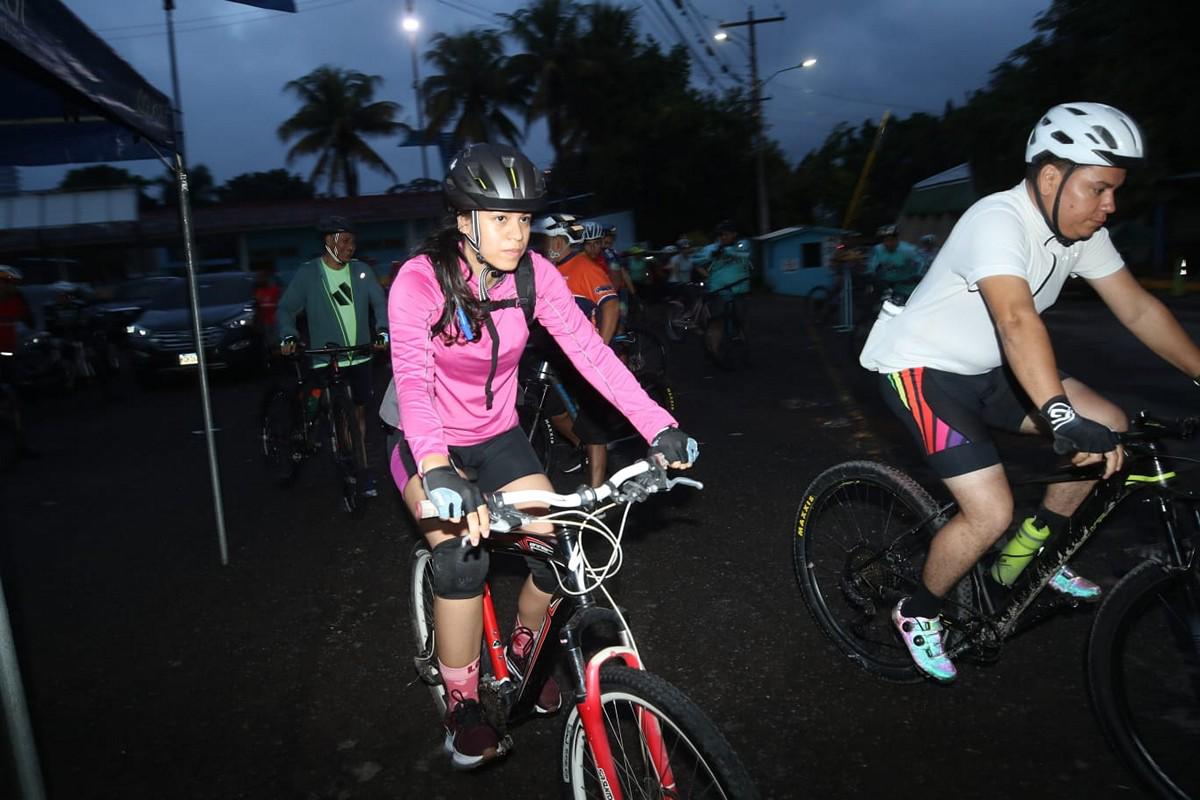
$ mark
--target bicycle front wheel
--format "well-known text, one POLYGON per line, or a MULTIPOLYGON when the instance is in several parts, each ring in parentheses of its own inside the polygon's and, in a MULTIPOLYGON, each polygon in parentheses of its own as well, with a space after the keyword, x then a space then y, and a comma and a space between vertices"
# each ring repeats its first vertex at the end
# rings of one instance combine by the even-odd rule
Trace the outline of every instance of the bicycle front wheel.
POLYGON ((359 479, 359 455, 363 448, 361 431, 358 424, 356 408, 344 386, 341 391, 331 391, 331 451, 333 455, 342 492, 344 508, 353 516, 360 516, 365 510, 365 498, 360 494, 359 479))
POLYGON ((1135 774, 1159 796, 1171 798, 1200 798, 1200 771, 1195 764, 1200 748, 1200 574, 1154 561, 1146 561, 1127 574, 1110 593, 1096 615, 1088 645, 1087 664, 1090 693, 1100 724, 1109 742, 1135 774))
POLYGON ((302 420, 295 390, 282 386, 275 386, 268 390, 263 402, 260 427, 261 451, 263 461, 271 480, 279 486, 288 485, 296 476, 302 455, 300 445, 303 439, 302 420))
MULTIPOLYGON (((816 478, 805 491, 795 521, 793 543, 794 569, 806 606, 819 626, 840 651, 868 671, 889 680, 902 682, 922 680, 889 617, 895 604, 918 588, 930 539, 945 521, 933 499, 915 481, 899 470, 876 462, 854 461, 831 467, 816 478)), ((964 607, 975 608, 969 575, 947 598, 947 616, 964 607)), ((953 634, 948 634, 947 647, 953 644, 953 634)))
MULTIPOLYGON (((610 663, 601 668, 600 689, 603 721, 616 775, 606 776, 608 783, 617 782, 624 798, 757 798, 757 791, 737 756, 715 725, 683 693, 653 674, 610 663)), ((564 797, 576 800, 608 797, 605 781, 598 773, 577 708, 573 708, 564 723, 562 738, 561 778, 564 797)))
POLYGON ((409 614, 415 649, 414 664, 418 678, 430 691, 440 718, 445 717, 446 703, 445 691, 438 668, 433 611, 434 594, 433 590, 432 555, 425 541, 419 541, 413 548, 410 558, 409 614))

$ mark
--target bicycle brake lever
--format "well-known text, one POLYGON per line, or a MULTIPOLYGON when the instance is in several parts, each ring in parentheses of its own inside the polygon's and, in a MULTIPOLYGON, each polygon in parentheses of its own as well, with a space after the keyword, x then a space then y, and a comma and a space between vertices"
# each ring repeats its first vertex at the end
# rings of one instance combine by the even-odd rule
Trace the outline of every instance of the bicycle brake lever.
POLYGON ((668 491, 678 485, 684 485, 701 491, 704 487, 702 482, 693 479, 682 477, 676 477, 672 478, 668 478, 666 484, 668 491))

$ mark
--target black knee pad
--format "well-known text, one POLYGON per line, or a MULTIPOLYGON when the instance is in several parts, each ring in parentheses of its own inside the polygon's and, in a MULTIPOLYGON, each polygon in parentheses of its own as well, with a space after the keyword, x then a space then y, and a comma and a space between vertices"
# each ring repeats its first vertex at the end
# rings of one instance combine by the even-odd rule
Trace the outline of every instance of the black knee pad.
POLYGON ((470 599, 482 595, 489 567, 489 554, 487 548, 464 546, 466 539, 451 539, 436 546, 431 552, 432 583, 434 594, 444 599, 470 599))
POLYGON ((553 568, 544 560, 526 556, 524 560, 531 574, 533 583, 540 591, 551 594, 558 590, 559 584, 553 568))

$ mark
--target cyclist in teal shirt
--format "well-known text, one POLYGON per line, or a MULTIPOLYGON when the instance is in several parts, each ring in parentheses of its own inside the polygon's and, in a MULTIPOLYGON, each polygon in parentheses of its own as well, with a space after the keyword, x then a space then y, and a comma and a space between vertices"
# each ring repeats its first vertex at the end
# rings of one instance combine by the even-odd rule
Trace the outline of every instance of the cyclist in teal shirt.
MULTIPOLYGON (((352 224, 343 217, 326 217, 318 222, 318 231, 323 237, 324 254, 302 265, 281 297, 277 311, 281 353, 287 357, 296 351, 298 335, 296 320, 300 312, 306 316, 310 343, 315 349, 329 345, 350 347, 374 343, 379 350, 386 346, 388 324, 386 299, 373 269, 352 259, 356 248, 356 236, 352 224), (374 312, 374 331, 370 323, 370 312, 374 312)), ((343 357, 339 363, 354 400, 360 428, 365 443, 365 405, 373 399, 371 356, 343 357)), ((364 474, 364 496, 375 496, 377 492, 374 477, 367 470, 365 446, 358 459, 364 474)), ((328 361, 321 357, 313 362, 315 379, 323 386, 328 382, 328 361)))
POLYGON ((738 227, 732 220, 724 220, 716 226, 716 241, 702 249, 692 257, 693 271, 704 279, 710 318, 705 334, 705 345, 710 356, 718 353, 724 333, 726 315, 733 313, 734 297, 749 292, 752 266, 747 243, 737 240, 738 227))
POLYGON ((873 248, 867 267, 867 271, 890 286, 893 291, 893 300, 901 302, 907 299, 919 282, 926 265, 918 250, 912 244, 899 240, 897 225, 885 225, 878 229, 877 234, 883 240, 873 248))

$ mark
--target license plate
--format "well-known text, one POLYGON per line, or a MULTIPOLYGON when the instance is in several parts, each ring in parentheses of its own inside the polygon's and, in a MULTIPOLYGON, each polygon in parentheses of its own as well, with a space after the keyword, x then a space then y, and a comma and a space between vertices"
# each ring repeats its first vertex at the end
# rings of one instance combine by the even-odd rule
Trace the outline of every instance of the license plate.
POLYGON ((195 353, 181 353, 178 357, 180 366, 190 366, 198 364, 198 355, 195 353))

